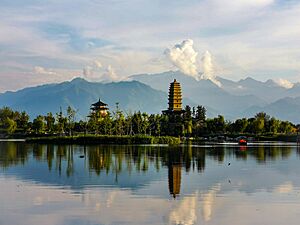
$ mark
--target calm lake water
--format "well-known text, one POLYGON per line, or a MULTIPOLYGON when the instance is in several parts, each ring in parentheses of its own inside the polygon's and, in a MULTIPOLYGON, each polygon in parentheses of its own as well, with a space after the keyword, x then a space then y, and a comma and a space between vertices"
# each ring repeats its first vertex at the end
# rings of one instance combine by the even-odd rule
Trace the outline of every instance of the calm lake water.
POLYGON ((134 224, 138 225, 147 224, 214 224, 219 225, 248 224, 277 225, 290 224, 300 224, 300 150, 294 145, 264 144, 241 147, 233 145, 166 147, 168 146, 80 146, 27 144, 20 142, 0 142, 0 225, 71 225, 134 224))

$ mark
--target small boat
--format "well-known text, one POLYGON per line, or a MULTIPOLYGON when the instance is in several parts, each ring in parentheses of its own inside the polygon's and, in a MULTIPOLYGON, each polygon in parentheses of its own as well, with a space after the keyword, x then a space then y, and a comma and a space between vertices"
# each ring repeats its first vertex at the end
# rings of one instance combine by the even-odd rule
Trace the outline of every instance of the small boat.
POLYGON ((238 145, 247 145, 247 140, 244 139, 240 139, 238 143, 240 144, 238 145))
POLYGON ((238 144, 241 145, 247 145, 247 138, 245 137, 240 137, 238 140, 238 144))

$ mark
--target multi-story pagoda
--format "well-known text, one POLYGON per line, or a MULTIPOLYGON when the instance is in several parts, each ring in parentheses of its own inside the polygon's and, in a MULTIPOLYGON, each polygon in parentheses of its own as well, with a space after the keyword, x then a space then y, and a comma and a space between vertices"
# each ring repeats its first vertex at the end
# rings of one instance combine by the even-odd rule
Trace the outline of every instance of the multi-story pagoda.
POLYGON ((108 109, 107 104, 101 101, 99 97, 99 101, 93 104, 92 104, 90 109, 91 109, 92 114, 94 114, 98 117, 103 117, 107 115, 108 113, 108 109))
POLYGON ((180 114, 183 112, 182 107, 182 96, 180 83, 176 81, 176 79, 174 79, 174 80, 171 84, 170 82, 168 101, 168 106, 169 104, 168 110, 163 111, 164 114, 180 114))

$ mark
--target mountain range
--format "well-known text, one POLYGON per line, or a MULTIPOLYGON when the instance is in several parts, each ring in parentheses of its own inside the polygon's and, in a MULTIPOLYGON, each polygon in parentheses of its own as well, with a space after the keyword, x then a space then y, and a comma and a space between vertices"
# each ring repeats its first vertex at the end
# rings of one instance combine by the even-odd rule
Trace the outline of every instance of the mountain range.
POLYGON ((136 80, 145 83, 158 90, 164 91, 167 90, 169 83, 174 79, 178 80, 182 85, 183 95, 187 98, 191 99, 197 104, 205 105, 209 111, 210 110, 215 117, 217 113, 225 116, 229 120, 244 117, 249 117, 253 116, 258 112, 263 111, 282 120, 288 120, 296 123, 300 123, 300 84, 298 83, 294 84, 292 88, 286 88, 281 86, 273 80, 268 80, 265 82, 258 81, 250 77, 237 81, 233 81, 219 77, 215 78, 220 82, 221 86, 216 85, 212 80, 197 80, 193 77, 185 75, 178 71, 171 71, 158 74, 142 74, 131 76, 131 80, 136 80))
POLYGON ((151 113, 158 113, 167 108, 167 94, 170 82, 175 79, 181 83, 183 95, 183 103, 191 106, 204 105, 207 109, 209 118, 219 114, 224 115, 226 119, 230 120, 243 117, 252 117, 258 112, 263 111, 282 120, 287 120, 300 124, 300 84, 294 84, 294 86, 288 89, 281 86, 272 80, 264 82, 258 81, 249 77, 238 81, 233 81, 219 77, 215 78, 222 84, 220 86, 216 85, 212 80, 197 80, 178 71, 170 71, 157 74, 140 74, 131 76, 128 81, 114 82, 110 83, 92 82, 87 81, 81 78, 77 78, 73 80, 55 84, 50 84, 27 88, 14 92, 10 91, 0 94, 0 107, 8 106, 16 110, 25 110, 32 118, 39 114, 44 115, 48 112, 58 112, 61 107, 64 111, 69 105, 77 110, 78 119, 85 119, 89 111, 90 105, 100 99, 108 104, 110 109, 114 111, 117 101, 121 109, 127 113, 139 110, 151 113))
POLYGON ((69 105, 76 110, 78 119, 85 119, 89 112, 91 104, 96 102, 100 97, 103 102, 107 103, 110 109, 114 110, 117 102, 119 103, 119 107, 125 112, 141 110, 151 113, 159 113, 162 109, 166 108, 167 93, 161 91, 155 90, 149 86, 137 81, 125 81, 114 83, 97 83, 89 82, 81 78, 77 78, 71 81, 55 84, 50 84, 34 87, 27 88, 14 92, 7 92, 0 95, 0 107, 8 106, 16 110, 24 110, 33 118, 38 115, 45 115, 49 112, 59 112, 61 108, 64 112, 69 105))

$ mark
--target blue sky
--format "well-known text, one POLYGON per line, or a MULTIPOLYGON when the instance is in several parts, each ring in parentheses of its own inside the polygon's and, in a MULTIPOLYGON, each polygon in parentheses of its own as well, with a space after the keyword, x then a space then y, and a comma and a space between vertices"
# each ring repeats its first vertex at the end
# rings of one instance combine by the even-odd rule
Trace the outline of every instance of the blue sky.
POLYGON ((44 83, 64 81, 79 76, 92 80, 111 79, 124 79, 129 75, 141 73, 155 73, 181 69, 164 54, 164 50, 189 39, 193 40, 193 49, 197 54, 195 64, 200 73, 202 68, 201 61, 202 56, 207 50, 211 53, 216 76, 237 80, 250 76, 258 80, 277 79, 285 79, 295 82, 300 81, 300 1, 290 0, 192 0, 186 1, 180 0, 109 0, 26 0, 1 0, 0 8, 0 91, 13 90, 44 83))

